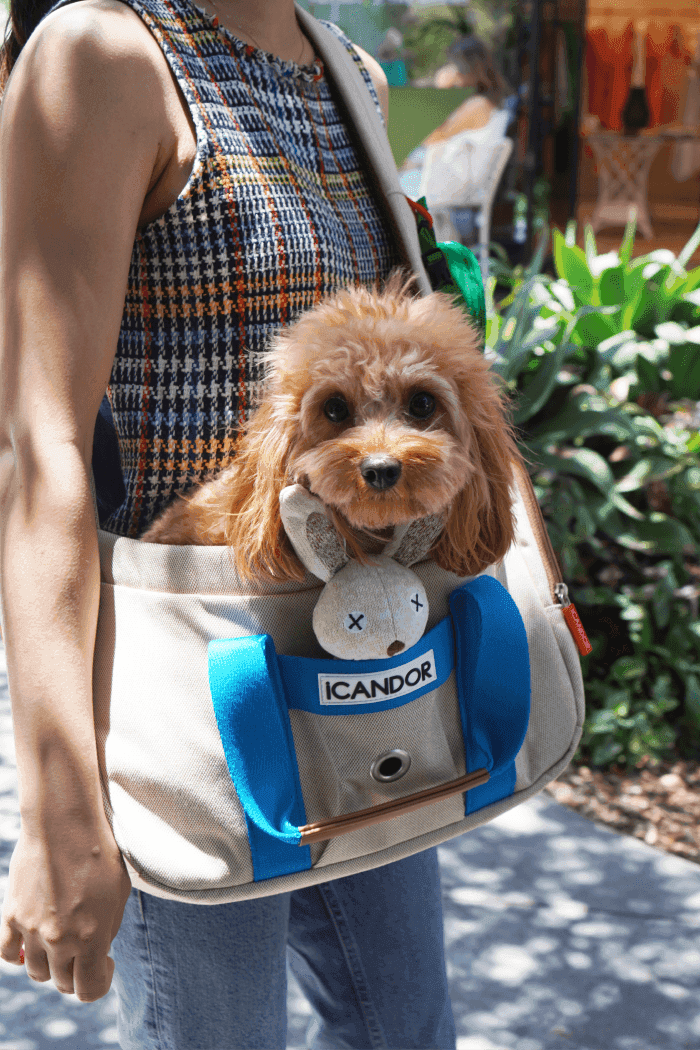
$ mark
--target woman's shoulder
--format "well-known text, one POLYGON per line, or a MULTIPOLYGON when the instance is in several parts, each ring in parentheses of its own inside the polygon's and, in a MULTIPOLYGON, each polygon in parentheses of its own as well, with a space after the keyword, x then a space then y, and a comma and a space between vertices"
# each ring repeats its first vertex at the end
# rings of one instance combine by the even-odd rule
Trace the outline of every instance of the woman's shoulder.
POLYGON ((118 0, 79 0, 52 10, 38 25, 22 50, 9 78, 3 97, 3 126, 17 117, 31 119, 50 136, 55 132, 64 145, 70 141, 70 128, 79 128, 88 117, 91 123, 102 121, 107 128, 114 123, 137 123, 159 135, 164 112, 164 102, 168 73, 158 44, 135 12, 118 0))
POLYGON ((452 135, 461 131, 472 130, 479 130, 487 125, 496 110, 496 106, 483 95, 474 95, 466 100, 452 115, 450 121, 454 120, 452 135))
POLYGON ((138 82, 158 72, 158 44, 134 10, 118 0, 78 0, 55 8, 42 19, 22 50, 16 66, 18 80, 23 67, 31 66, 35 77, 40 71, 42 80, 49 75, 60 72, 64 85, 86 77, 114 74, 138 82))

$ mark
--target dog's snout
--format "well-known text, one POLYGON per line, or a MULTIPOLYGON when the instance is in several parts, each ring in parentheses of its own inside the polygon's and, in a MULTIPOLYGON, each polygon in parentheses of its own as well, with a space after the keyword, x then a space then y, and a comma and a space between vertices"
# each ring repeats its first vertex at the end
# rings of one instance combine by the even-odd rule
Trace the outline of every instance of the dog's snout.
POLYGON ((371 456, 365 458, 360 465, 360 473, 366 483, 373 488, 381 491, 393 487, 399 480, 402 468, 400 461, 385 455, 371 456))

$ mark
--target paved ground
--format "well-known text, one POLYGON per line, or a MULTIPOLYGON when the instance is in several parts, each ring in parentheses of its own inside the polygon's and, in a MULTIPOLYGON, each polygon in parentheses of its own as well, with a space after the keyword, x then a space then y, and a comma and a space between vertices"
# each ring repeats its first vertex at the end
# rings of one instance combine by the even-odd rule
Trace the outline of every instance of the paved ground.
MULTIPOLYGON (((700 1050, 700 867, 596 826, 543 795, 441 849, 449 972, 458 1031, 458 1050, 700 1050)), ((0 1050, 118 1050, 112 996, 92 1005, 59 995, 51 986, 32 984, 23 972, 0 961, 0 1050)), ((3 656, 0 652, 0 897, 18 828, 14 758, 3 656)), ((290 988, 288 1050, 302 1050, 310 1010, 294 985, 290 988)))

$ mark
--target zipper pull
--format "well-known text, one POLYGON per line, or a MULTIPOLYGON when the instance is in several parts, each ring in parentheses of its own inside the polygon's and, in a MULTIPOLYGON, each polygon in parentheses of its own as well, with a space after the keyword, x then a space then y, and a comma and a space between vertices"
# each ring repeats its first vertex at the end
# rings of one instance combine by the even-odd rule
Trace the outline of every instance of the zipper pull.
POLYGON ((574 604, 569 600, 567 584, 557 583, 554 588, 555 595, 562 608, 563 615, 576 644, 579 653, 584 656, 592 653, 592 647, 574 604))

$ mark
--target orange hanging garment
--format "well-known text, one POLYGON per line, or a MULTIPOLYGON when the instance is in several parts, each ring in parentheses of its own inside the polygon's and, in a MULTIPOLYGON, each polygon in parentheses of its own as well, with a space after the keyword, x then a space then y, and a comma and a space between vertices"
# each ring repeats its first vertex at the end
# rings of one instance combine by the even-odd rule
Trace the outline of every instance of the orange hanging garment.
POLYGON ((609 20, 606 25, 597 25, 589 30, 586 55, 589 112, 599 118, 604 128, 618 130, 622 128, 621 114, 629 92, 632 64, 632 46, 633 32, 631 23, 620 24, 620 20, 609 20))

